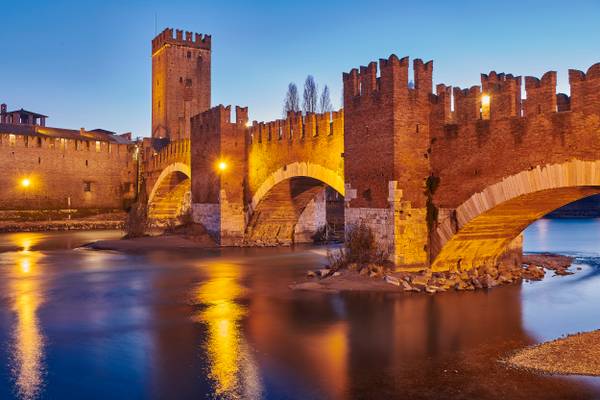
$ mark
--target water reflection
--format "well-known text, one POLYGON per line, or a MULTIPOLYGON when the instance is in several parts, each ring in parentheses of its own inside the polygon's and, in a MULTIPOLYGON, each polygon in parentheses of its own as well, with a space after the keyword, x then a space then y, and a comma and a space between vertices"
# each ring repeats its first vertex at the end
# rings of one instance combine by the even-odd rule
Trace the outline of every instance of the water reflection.
POLYGON ((11 368, 18 392, 22 399, 31 399, 36 397, 43 384, 44 367, 43 363, 44 351, 44 337, 41 331, 37 315, 37 311, 43 301, 38 278, 40 272, 37 267, 39 260, 44 256, 40 253, 29 250, 35 245, 37 237, 35 234, 18 234, 13 236, 13 243, 22 249, 20 251, 13 253, 15 270, 12 271, 9 288, 10 295, 12 299, 12 309, 16 316, 16 321, 12 335, 11 368))
POLYGON ((243 335, 240 324, 242 319, 247 314, 247 308, 240 303, 245 293, 245 288, 240 284, 241 272, 238 266, 230 264, 216 264, 207 266, 208 275, 207 280, 196 289, 194 295, 194 302, 204 308, 197 313, 194 319, 207 325, 208 333, 204 346, 209 361, 208 366, 208 375, 215 385, 214 391, 217 397, 233 399, 242 398, 260 398, 262 390, 258 368, 248 345, 243 335))

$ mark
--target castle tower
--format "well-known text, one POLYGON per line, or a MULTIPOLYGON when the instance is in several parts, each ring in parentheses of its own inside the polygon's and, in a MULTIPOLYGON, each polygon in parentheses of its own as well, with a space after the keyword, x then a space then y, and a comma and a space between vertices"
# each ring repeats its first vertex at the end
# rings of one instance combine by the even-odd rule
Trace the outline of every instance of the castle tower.
POLYGON ((211 36, 177 30, 174 37, 172 28, 167 28, 152 40, 152 138, 168 138, 175 140, 189 138, 191 130, 190 118, 210 108, 211 94, 211 36))

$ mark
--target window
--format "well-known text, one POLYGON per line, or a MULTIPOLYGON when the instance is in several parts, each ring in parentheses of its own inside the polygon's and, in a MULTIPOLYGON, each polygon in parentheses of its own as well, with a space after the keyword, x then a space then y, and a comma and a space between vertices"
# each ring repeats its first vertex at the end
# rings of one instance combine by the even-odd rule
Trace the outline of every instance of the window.
POLYGON ((191 57, 191 51, 188 51, 187 54, 187 58, 190 59, 191 57))
POLYGON ((100 152, 101 148, 101 143, 100 141, 96 141, 95 144, 95 146, 96 152, 100 152))
POLYGON ((37 147, 42 147, 42 138, 38 137, 37 140, 37 147))
POLYGON ((83 191, 86 192, 91 192, 92 190, 92 186, 91 182, 86 181, 85 183, 84 181, 83 191))
POLYGON ((187 78, 185 82, 185 86, 187 87, 191 87, 192 85, 192 79, 188 78, 187 78))
POLYGON ((12 134, 9 134, 9 144, 12 148, 13 147, 16 145, 16 135, 12 134))

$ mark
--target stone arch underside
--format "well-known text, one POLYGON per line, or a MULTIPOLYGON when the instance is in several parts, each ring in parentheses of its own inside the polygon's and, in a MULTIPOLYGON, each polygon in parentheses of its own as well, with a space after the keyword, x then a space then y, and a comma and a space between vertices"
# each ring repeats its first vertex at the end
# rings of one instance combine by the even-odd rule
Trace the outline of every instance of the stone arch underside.
POLYGON ((189 165, 182 163, 175 163, 170 165, 162 171, 159 177, 156 181, 149 196, 149 218, 155 222, 159 222, 176 221, 189 210, 191 198, 191 174, 189 165))
POLYGON ((338 221, 340 212, 343 227, 343 205, 344 179, 334 171, 314 163, 304 162, 294 162, 283 167, 270 174, 255 192, 249 205, 248 218, 245 237, 248 244, 267 245, 299 243, 311 242, 315 233, 326 225, 330 226, 330 216, 338 221))
POLYGON ((300 176, 289 178, 274 185, 255 207, 249 219, 245 235, 247 243, 258 245, 268 245, 302 243, 312 242, 317 233, 324 230, 328 224, 329 201, 328 192, 328 186, 323 182, 313 178, 300 176))
POLYGON ((537 167, 506 178, 499 182, 472 196, 454 211, 453 216, 442 221, 433 235, 432 242, 433 250, 439 249, 432 263, 432 270, 439 271, 471 268, 498 264, 499 260, 507 251, 512 243, 526 227, 550 212, 574 201, 600 193, 600 161, 585 161, 573 160, 568 162, 537 167))

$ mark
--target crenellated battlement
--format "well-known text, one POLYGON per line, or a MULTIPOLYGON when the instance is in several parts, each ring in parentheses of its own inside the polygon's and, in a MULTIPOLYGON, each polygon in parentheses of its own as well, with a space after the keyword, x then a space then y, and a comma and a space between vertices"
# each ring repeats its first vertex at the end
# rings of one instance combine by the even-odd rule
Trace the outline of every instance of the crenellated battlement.
POLYGON ((75 139, 56 137, 47 137, 40 135, 30 135, 3 133, 0 136, 0 147, 7 148, 21 149, 24 148, 32 150, 38 149, 42 151, 50 150, 61 151, 66 153, 75 152, 87 152, 110 158, 114 157, 127 156, 132 154, 134 147, 133 145, 108 142, 107 141, 93 140, 87 138, 75 139))
POLYGON ((245 128, 248 120, 248 107, 235 106, 236 116, 236 120, 231 123, 231 105, 225 106, 221 104, 197 115, 191 118, 192 124, 198 133, 208 133, 215 132, 225 126, 230 125, 240 129, 245 128))
POLYGON ((288 118, 265 122, 260 122, 254 121, 248 130, 249 143, 253 144, 267 142, 280 142, 298 140, 303 140, 307 138, 321 137, 335 135, 343 137, 343 110, 341 110, 325 113, 308 113, 304 115, 300 112, 295 113, 291 112, 286 116, 288 118))
POLYGON ((556 93, 557 79, 557 73, 554 71, 549 71, 544 74, 541 79, 530 76, 525 77, 525 87, 527 99, 524 102, 524 115, 529 116, 558 111, 557 110, 557 97, 556 93))
POLYGON ((498 119, 517 116, 521 116, 521 90, 522 78, 519 76, 513 76, 512 74, 498 73, 492 71, 488 74, 481 74, 482 95, 487 97, 482 97, 482 115, 483 119, 498 119), (488 98, 489 98, 489 114, 488 116, 487 109, 488 98))
POLYGON ((424 97, 432 93, 432 83, 433 61, 429 61, 425 63, 420 59, 413 60, 414 80, 414 89, 409 88, 409 57, 399 58, 393 54, 388 58, 379 60, 379 71, 380 75, 378 77, 378 64, 375 62, 371 62, 366 66, 362 66, 358 69, 355 68, 347 73, 343 73, 343 83, 345 100, 358 99, 366 97, 373 94, 392 94, 396 96, 414 94, 424 97))
POLYGON ((152 40, 152 53, 154 53, 167 44, 170 45, 174 45, 190 47, 209 50, 211 49, 211 36, 204 33, 204 35, 187 31, 179 30, 174 30, 171 28, 166 28, 152 40))
POLYGON ((598 112, 600 109, 600 63, 596 63, 589 68, 586 73, 573 69, 569 70, 569 80, 571 88, 571 99, 570 97, 571 110, 577 112, 589 113, 598 112))

